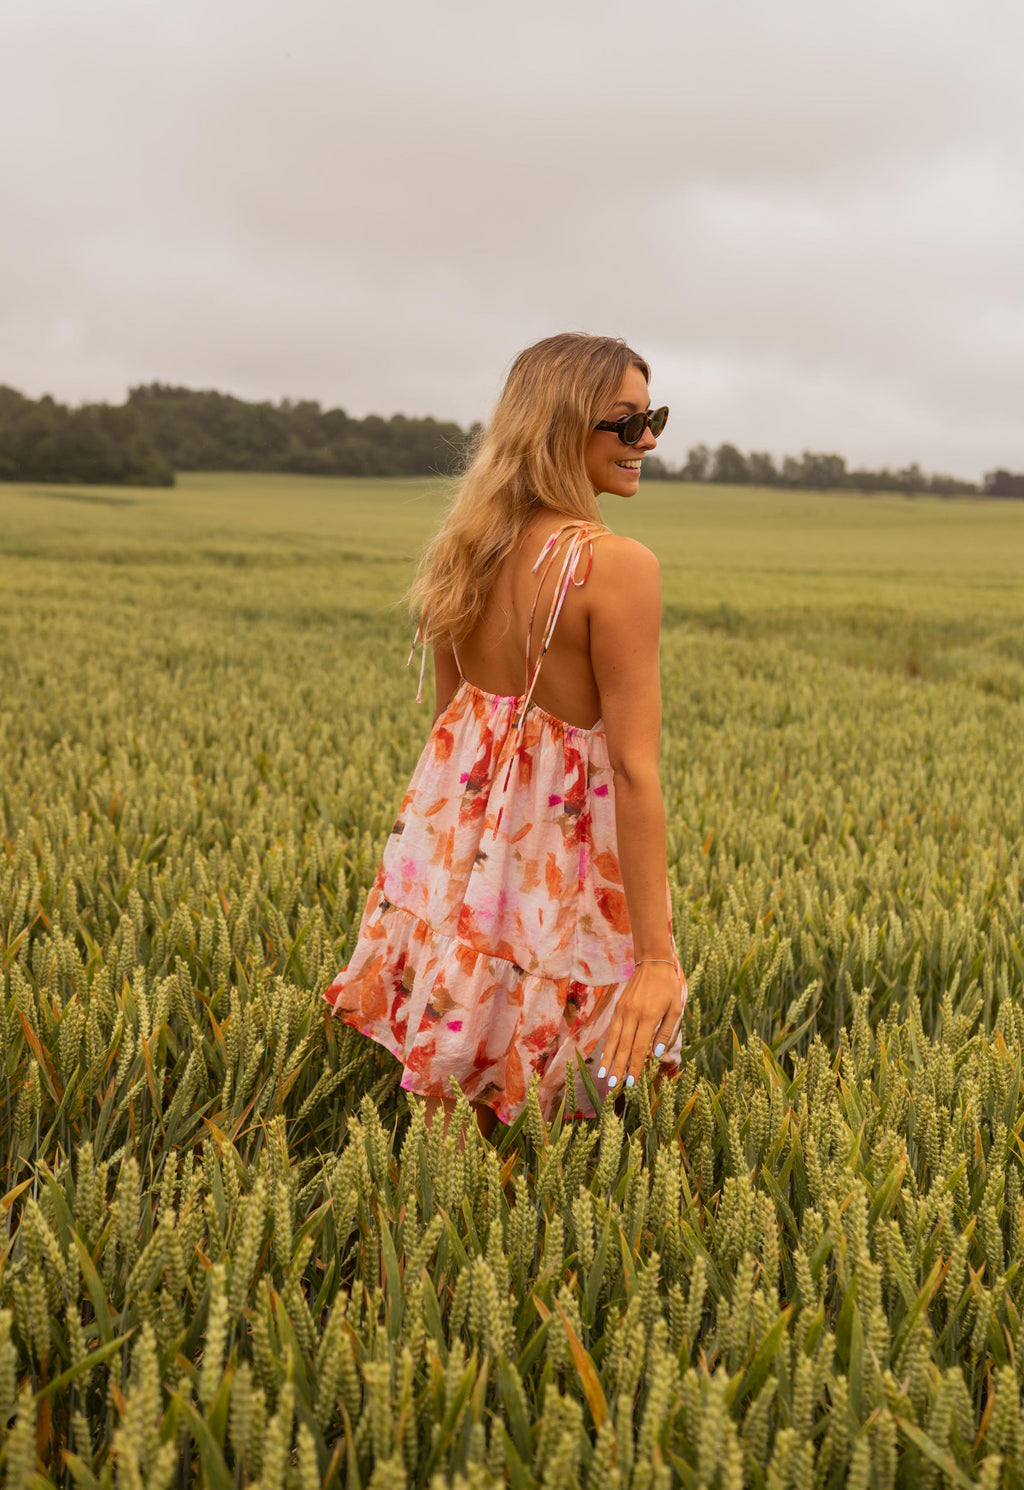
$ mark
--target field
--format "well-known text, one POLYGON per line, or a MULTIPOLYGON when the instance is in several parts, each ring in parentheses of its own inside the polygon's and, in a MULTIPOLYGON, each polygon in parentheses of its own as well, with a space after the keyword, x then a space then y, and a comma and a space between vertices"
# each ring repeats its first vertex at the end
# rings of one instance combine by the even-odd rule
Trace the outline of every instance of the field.
POLYGON ((682 1075, 655 1089, 647 1078, 591 1123, 545 1125, 534 1102, 513 1129, 428 1131, 391 1058, 329 1019, 320 993, 343 962, 391 820, 430 723, 405 664, 412 629, 398 599, 441 506, 436 483, 191 476, 161 491, 0 487, 0 1013, 3 1233, 0 1251, 0 1472, 9 1487, 429 1487, 610 1490, 714 1487, 1024 1486, 1024 770, 1024 503, 806 495, 654 484, 608 520, 653 546, 664 568, 664 777, 676 937, 691 980, 682 1075))

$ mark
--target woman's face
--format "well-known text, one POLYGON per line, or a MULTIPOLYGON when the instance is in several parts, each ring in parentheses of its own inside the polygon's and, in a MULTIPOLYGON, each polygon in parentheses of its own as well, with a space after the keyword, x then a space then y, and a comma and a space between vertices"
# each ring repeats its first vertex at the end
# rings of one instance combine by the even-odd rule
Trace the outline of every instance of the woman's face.
MULTIPOLYGON (((606 492, 627 498, 637 494, 642 458, 656 447, 656 440, 649 428, 645 428, 643 435, 635 446, 624 445, 615 431, 592 429, 585 447, 586 468, 596 493, 606 492)), ((649 389, 643 373, 634 366, 627 370, 613 404, 601 416, 602 420, 616 420, 626 415, 649 408, 649 389)))

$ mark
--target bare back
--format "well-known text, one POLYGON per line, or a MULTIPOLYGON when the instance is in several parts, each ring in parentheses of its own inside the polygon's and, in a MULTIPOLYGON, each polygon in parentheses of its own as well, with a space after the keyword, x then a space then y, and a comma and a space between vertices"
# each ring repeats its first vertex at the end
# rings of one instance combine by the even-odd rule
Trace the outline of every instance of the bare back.
MULTIPOLYGON (((463 677, 483 691, 504 696, 522 695, 526 687, 528 671, 539 655, 544 622, 555 594, 561 564, 551 564, 540 581, 533 569, 545 542, 566 520, 546 510, 532 519, 515 549, 504 560, 478 623, 459 646, 458 655, 463 677), (535 599, 536 607, 529 664, 526 657, 526 640, 535 599)), ((589 730, 600 720, 601 701, 590 655, 590 597, 608 576, 600 554, 616 541, 613 534, 595 536, 593 570, 585 586, 569 586, 533 696, 538 707, 571 725, 589 730)), ((585 551, 578 570, 581 576, 588 560, 585 551)))

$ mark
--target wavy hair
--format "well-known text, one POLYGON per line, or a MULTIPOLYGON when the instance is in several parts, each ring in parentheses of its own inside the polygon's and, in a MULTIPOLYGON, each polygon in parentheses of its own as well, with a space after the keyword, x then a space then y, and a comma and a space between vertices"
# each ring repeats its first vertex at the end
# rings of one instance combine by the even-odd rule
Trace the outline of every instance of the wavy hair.
POLYGON ((606 413, 628 369, 635 366, 650 381, 649 365, 621 339, 563 332, 533 344, 515 357, 489 424, 471 450, 453 500, 437 534, 424 551, 407 598, 425 640, 456 646, 478 620, 502 560, 514 547, 530 518, 542 507, 564 517, 588 520, 600 531, 606 531, 585 462, 585 448, 591 429, 606 413))

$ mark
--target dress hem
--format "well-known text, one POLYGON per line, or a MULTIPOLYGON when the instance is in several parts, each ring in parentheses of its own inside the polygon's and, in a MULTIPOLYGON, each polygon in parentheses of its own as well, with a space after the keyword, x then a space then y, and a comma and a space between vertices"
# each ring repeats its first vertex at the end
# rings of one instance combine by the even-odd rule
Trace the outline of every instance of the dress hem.
MULTIPOLYGON (((347 1011, 338 1012, 331 1004, 332 1015, 389 1053, 402 1068, 403 1076, 399 1083, 401 1090, 422 1098, 436 1097, 441 1099, 454 1098, 454 1092, 423 1091, 419 1087, 406 1083, 406 1070, 400 1054, 388 1042, 372 1031, 361 1028, 356 1014, 348 1015, 347 1011)), ((470 1106, 487 1107, 504 1126, 511 1126, 518 1118, 525 1107, 525 1100, 515 1110, 499 1107, 496 1102, 485 1097, 474 1097, 464 1091, 470 1106)), ((593 1121, 601 1115, 598 1109, 586 1110, 578 1107, 570 1112, 563 1112, 561 1121, 593 1121)), ((663 1058, 659 1065, 658 1075, 671 1079, 678 1075, 679 1066, 663 1058)), ((606 1100, 615 1100, 624 1095, 627 1089, 623 1086, 619 1092, 606 1092, 606 1100)), ((324 993, 323 997, 330 1006, 330 1001, 324 993)), ((550 1115, 545 1115, 545 1121, 550 1121, 550 1115)))

